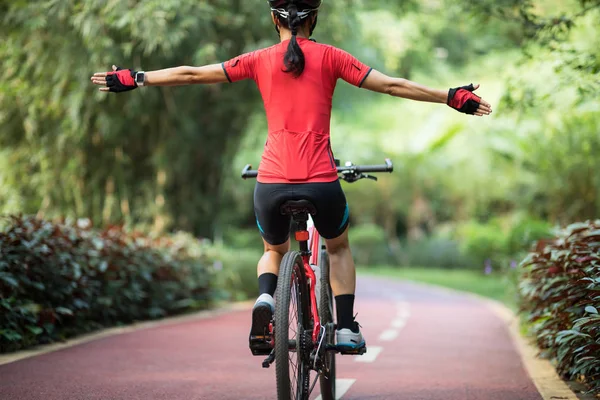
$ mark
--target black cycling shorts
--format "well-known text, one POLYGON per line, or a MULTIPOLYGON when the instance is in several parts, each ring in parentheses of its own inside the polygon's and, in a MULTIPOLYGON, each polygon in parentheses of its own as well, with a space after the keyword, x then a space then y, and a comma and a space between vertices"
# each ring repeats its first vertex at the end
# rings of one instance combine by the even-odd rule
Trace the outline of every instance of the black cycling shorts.
POLYGON ((291 224, 291 216, 281 214, 280 207, 283 203, 289 200, 308 200, 314 205, 317 211, 312 218, 320 235, 326 239, 338 238, 346 229, 349 221, 349 209, 340 182, 337 180, 332 182, 322 183, 289 184, 257 183, 254 192, 254 209, 258 227, 264 240, 271 245, 281 245, 289 239, 291 224))

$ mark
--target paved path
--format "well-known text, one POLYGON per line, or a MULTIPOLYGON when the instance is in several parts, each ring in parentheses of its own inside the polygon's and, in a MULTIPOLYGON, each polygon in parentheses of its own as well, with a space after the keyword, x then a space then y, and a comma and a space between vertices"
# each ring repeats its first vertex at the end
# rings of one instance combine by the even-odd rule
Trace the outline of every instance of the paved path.
MULTIPOLYGON (((542 400, 523 367, 503 322, 483 304, 469 297, 383 279, 359 277, 357 300, 358 319, 363 326, 369 350, 365 357, 338 356, 338 384, 344 400, 360 399, 365 400, 542 400)), ((106 338, 36 357, 0 366, 0 400, 91 400, 96 399, 159 400, 201 400, 275 399, 274 369, 261 369, 261 358, 253 358, 246 346, 250 315, 248 311, 238 311, 212 318, 153 328, 106 338)))

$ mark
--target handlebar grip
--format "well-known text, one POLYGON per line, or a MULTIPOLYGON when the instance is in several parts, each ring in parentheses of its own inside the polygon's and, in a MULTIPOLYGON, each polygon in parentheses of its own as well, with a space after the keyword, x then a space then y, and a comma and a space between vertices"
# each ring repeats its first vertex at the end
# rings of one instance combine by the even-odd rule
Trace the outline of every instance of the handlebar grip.
POLYGON ((381 172, 389 172, 389 173, 393 172, 393 165, 391 160, 390 159, 386 159, 385 161, 386 165, 372 165, 356 166, 356 170, 358 173, 381 172))
POLYGON ((252 166, 249 164, 247 164, 242 171, 241 177, 244 179, 251 178, 256 178, 258 174, 258 171, 256 170, 251 170, 252 166))

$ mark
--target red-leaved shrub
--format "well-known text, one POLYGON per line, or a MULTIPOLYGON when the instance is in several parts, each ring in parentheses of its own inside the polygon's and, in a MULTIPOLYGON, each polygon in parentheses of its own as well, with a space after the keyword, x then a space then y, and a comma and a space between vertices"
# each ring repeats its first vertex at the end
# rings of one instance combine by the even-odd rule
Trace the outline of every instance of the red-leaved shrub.
POLYGON ((567 379, 584 379, 595 392, 600 389, 600 280, 600 220, 596 221, 574 224, 563 230, 556 239, 538 243, 537 247, 521 264, 523 274, 520 289, 522 300, 521 307, 530 325, 531 332, 536 338, 543 355, 554 361, 559 372, 567 379))
POLYGON ((0 352, 17 350, 39 343, 45 343, 108 326, 160 317, 205 306, 209 303, 212 262, 202 250, 201 243, 188 235, 182 234, 160 239, 153 239, 137 233, 128 233, 119 227, 111 227, 102 231, 79 227, 75 224, 54 223, 30 217, 12 216, 5 221, 6 228, 0 232, 0 352))

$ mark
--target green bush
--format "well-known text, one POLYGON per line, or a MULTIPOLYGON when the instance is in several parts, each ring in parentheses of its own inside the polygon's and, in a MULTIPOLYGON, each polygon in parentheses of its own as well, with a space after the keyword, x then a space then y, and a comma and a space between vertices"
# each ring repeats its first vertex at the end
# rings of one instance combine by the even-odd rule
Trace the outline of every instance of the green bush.
POLYGON ((407 242, 402 248, 400 257, 402 261, 402 266, 418 266, 442 268, 462 268, 472 266, 472 261, 460 251, 459 243, 454 240, 441 237, 431 237, 412 242, 407 242))
POLYGON ((179 234, 166 238, 152 239, 136 233, 127 233, 117 226, 103 231, 84 229, 72 224, 54 223, 29 217, 10 217, 6 228, 0 234, 0 346, 0 352, 17 350, 39 343, 46 343, 104 327, 140 320, 158 318, 188 310, 205 307, 209 304, 212 263, 206 250, 209 246, 185 234, 179 234))
POLYGON ((221 248, 217 250, 216 261, 216 269, 218 273, 215 278, 215 285, 225 295, 226 299, 240 301, 255 298, 258 294, 257 269, 257 265, 262 254, 259 250, 241 249, 232 250, 225 248, 221 248))
POLYGON ((232 227, 228 227, 223 236, 223 241, 227 247, 230 247, 236 249, 261 249, 263 245, 260 233, 257 227, 253 229, 239 229, 232 227))
POLYGON ((482 268, 483 270, 484 265, 492 263, 497 264, 501 263, 504 259, 507 253, 506 246, 506 235, 498 221, 483 223, 472 221, 467 223, 460 225, 457 230, 458 237, 461 244, 461 250, 464 256, 469 258, 470 261, 469 266, 475 268, 482 268))
POLYGON ((512 226, 506 240, 506 247, 507 255, 515 255, 529 250, 533 244, 539 240, 552 238, 554 236, 553 231, 553 225, 548 222, 540 220, 528 218, 522 218, 512 226))
POLYGON ((600 170, 600 127, 600 114, 597 104, 564 112, 560 122, 552 121, 537 132, 530 135, 523 135, 520 143, 525 156, 521 173, 525 176, 532 174, 534 178, 523 184, 520 195, 517 199, 517 206, 533 214, 552 216, 562 222, 592 219, 597 218, 600 207, 600 174, 594 172, 600 170))
POLYGON ((349 235, 351 248, 356 262, 358 266, 383 265, 387 264, 394 258, 389 249, 385 231, 380 226, 373 224, 364 224, 351 227, 349 235))
POLYGON ((521 306, 529 324, 531 333, 536 337, 538 345, 544 350, 545 355, 555 362, 560 373, 568 379, 584 377, 596 392, 600 392, 600 359, 597 355, 600 348, 600 316, 598 312, 600 305, 600 219, 598 221, 575 224, 562 231, 554 241, 539 241, 536 251, 531 253, 522 263, 523 273, 520 291, 522 297, 521 306))
POLYGON ((459 225, 456 229, 456 237, 459 242, 462 253, 467 263, 466 265, 477 269, 486 266, 493 266, 493 269, 503 269, 513 264, 515 260, 522 258, 535 242, 541 239, 553 237, 553 228, 550 223, 526 216, 509 215, 502 218, 497 218, 485 223, 471 221, 459 225))

